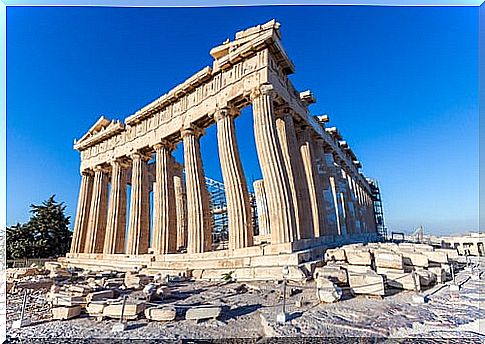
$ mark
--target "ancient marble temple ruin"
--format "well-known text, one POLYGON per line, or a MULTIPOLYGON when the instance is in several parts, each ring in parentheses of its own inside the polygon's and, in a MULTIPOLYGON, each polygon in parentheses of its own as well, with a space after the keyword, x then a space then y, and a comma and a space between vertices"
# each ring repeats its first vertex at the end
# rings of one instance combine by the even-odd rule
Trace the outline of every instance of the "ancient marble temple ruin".
POLYGON ((130 269, 136 266, 149 273, 165 272, 189 275, 199 278, 220 278, 221 274, 231 271, 239 280, 280 276, 283 264, 290 266, 290 278, 304 278, 311 268, 311 263, 322 258, 323 248, 347 242, 374 240, 377 235, 371 185, 359 170, 361 164, 335 127, 327 127, 328 116, 311 116, 307 107, 315 101, 311 92, 298 92, 287 77, 294 72, 294 66, 283 48, 278 24, 275 20, 236 33, 234 41, 227 41, 211 50, 214 66, 205 68, 121 122, 101 117, 84 136, 75 142, 74 147, 81 155, 81 183, 71 251, 62 261, 67 265, 96 269, 130 269), (210 197, 206 185, 199 141, 205 129, 214 124, 217 128, 217 142, 226 203, 228 242, 224 249, 216 249, 212 241, 213 224, 210 197), (254 182, 250 196, 240 156, 234 122, 244 108, 252 105, 253 126, 258 158, 263 178, 254 182), (175 160, 172 153, 178 143, 183 143, 183 165, 175 160), (250 197, 255 198, 256 207, 251 207, 250 197))

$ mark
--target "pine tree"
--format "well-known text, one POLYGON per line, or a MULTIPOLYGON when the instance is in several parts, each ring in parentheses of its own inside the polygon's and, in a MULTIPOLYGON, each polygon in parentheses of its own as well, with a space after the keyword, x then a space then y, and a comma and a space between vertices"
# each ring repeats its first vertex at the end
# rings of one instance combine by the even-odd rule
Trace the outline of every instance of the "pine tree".
POLYGON ((31 205, 31 217, 27 225, 33 233, 34 243, 32 249, 35 257, 44 258, 63 255, 69 250, 71 239, 71 233, 68 228, 69 222, 69 217, 66 217, 64 213, 66 208, 63 202, 59 203, 54 200, 55 195, 52 195, 49 199, 45 201, 40 205, 31 205))
POLYGON ((7 238, 6 247, 7 259, 36 258, 47 258, 65 255, 69 251, 72 234, 68 228, 70 218, 65 216, 65 206, 63 202, 59 203, 54 200, 55 194, 40 205, 30 205, 31 218, 26 224, 18 224, 7 228, 7 238))
POLYGON ((15 226, 7 227, 6 234, 7 239, 6 242, 6 251, 7 259, 19 259, 32 257, 32 248, 34 245, 34 241, 33 236, 31 231, 26 224, 21 224, 17 223, 15 226))

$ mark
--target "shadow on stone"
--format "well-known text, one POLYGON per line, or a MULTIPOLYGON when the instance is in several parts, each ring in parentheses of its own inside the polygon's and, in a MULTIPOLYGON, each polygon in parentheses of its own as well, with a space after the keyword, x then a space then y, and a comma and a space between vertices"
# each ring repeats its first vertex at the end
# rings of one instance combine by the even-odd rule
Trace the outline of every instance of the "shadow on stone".
POLYGON ((232 309, 231 310, 229 306, 223 306, 222 311, 221 321, 225 322, 231 319, 235 319, 238 317, 255 312, 257 310, 262 307, 261 304, 254 304, 252 305, 246 305, 242 306, 232 309))

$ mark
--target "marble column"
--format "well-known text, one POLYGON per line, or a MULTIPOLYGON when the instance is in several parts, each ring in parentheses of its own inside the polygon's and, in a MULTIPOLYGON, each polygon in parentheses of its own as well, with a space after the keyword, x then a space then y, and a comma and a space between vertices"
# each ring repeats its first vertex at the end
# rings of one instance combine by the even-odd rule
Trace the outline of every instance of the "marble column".
POLYGON ((292 196, 297 228, 297 239, 309 238, 313 237, 313 226, 310 197, 307 184, 302 157, 298 148, 299 146, 292 116, 289 109, 284 109, 277 114, 276 121, 276 126, 285 164, 288 174, 292 196))
POLYGON ((153 242, 152 246, 156 254, 175 253, 177 248, 176 211, 175 195, 173 185, 173 177, 171 173, 171 156, 173 148, 172 144, 164 141, 154 146, 156 154, 156 179, 154 191, 154 197, 157 201, 154 208, 154 215, 153 242))
POLYGON ((271 234, 271 230, 268 211, 268 207, 266 194, 264 185, 264 181, 262 180, 257 180, 253 182, 253 186, 255 195, 257 211, 258 221, 259 235, 266 235, 271 234))
POLYGON ((362 218, 359 207, 360 207, 359 203, 358 202, 357 193, 355 184, 355 180, 353 178, 349 173, 347 176, 349 187, 350 187, 351 195, 353 206, 355 221, 355 232, 357 233, 361 233, 361 228, 362 218))
POLYGON ((84 250, 89 221, 89 213, 91 204, 93 181, 93 173, 89 169, 82 172, 80 189, 78 198, 78 202, 73 234, 71 245, 70 253, 82 253, 84 250))
POLYGON ((267 197, 271 228, 271 243, 274 244, 292 242, 297 238, 297 229, 290 185, 276 128, 275 117, 273 111, 273 101, 274 95, 271 85, 263 85, 253 91, 251 95, 253 109, 254 133, 259 161, 260 163, 267 197))
POLYGON ((185 183, 183 179, 183 173, 181 170, 180 173, 175 172, 173 178, 175 198, 176 203, 177 235, 177 249, 183 248, 187 248, 187 215, 186 196, 185 183))
POLYGON ((219 155, 225 191, 228 219, 229 249, 237 249, 252 246, 253 242, 253 234, 251 212, 249 197, 246 180, 240 158, 239 151, 236 139, 234 119, 238 114, 238 110, 231 108, 224 108, 216 111, 214 118, 217 124, 217 134, 219 155))
POLYGON ((150 232, 149 218, 145 215, 149 214, 149 195, 147 181, 147 158, 140 153, 137 152, 131 155, 132 161, 131 189, 129 222, 127 246, 126 253, 132 255, 146 254, 148 251, 150 232))
POLYGON ((111 162, 111 186, 108 212, 107 219, 107 225, 103 253, 107 254, 124 253, 126 225, 126 206, 127 202, 126 197, 126 171, 121 161, 119 160, 115 160, 111 162))
POLYGON ((333 166, 333 159, 332 162, 327 161, 327 157, 325 153, 325 148, 326 146, 324 140, 316 136, 313 141, 313 149, 315 152, 315 168, 317 175, 318 187, 317 192, 322 198, 325 227, 324 231, 324 235, 333 235, 338 233, 338 221, 335 201, 330 181, 331 173, 333 166))
POLYGON ((326 167, 329 174, 329 178, 333 199, 337 223, 337 233, 334 234, 345 235, 347 232, 345 220, 345 213, 344 200, 341 194, 339 185, 338 172, 339 166, 335 162, 334 158, 333 153, 325 153, 326 159, 326 167))
POLYGON ((188 215, 187 228, 188 234, 187 253, 200 253, 212 250, 212 233, 209 203, 209 195, 205 183, 205 179, 200 149, 199 137, 202 133, 197 129, 192 127, 181 130, 181 134, 183 139, 184 153, 184 160, 186 176, 187 210, 188 215))
POLYGON ((325 235, 325 215, 323 197, 324 196, 319 194, 320 186, 317 169, 316 168, 316 153, 312 143, 311 130, 309 127, 304 127, 298 132, 299 139, 300 153, 302 158, 306 179, 306 183, 308 190, 310 201, 310 207, 313 226, 313 236, 317 237, 325 235))
POLYGON ((353 198, 352 200, 351 191, 348 183, 347 174, 344 168, 341 168, 339 176, 340 182, 340 190, 344 198, 345 202, 346 221, 347 231, 350 234, 355 233, 355 223, 356 217, 354 211, 353 198))
POLYGON ((106 170, 100 166, 96 166, 95 169, 93 188, 90 211, 89 212, 89 228, 86 240, 85 251, 87 253, 99 253, 103 252, 103 247, 106 227, 107 219, 108 193, 108 179, 106 170))

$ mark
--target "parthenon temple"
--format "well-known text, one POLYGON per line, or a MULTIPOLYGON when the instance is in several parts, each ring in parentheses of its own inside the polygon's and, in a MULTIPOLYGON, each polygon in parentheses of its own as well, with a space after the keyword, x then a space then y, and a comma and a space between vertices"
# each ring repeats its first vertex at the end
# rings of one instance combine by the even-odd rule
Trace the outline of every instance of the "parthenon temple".
POLYGON ((230 271, 237 279, 269 279, 281 274, 281 266, 289 266, 291 278, 303 278, 310 272, 312 263, 322 258, 324 248, 345 243, 374 241, 378 238, 381 219, 375 208, 377 184, 360 173, 361 164, 336 127, 328 127, 328 115, 312 116, 307 108, 316 101, 311 91, 297 92, 289 78, 295 68, 281 44, 280 24, 274 20, 236 33, 234 41, 228 40, 210 50, 214 65, 204 68, 165 94, 121 121, 109 120, 102 116, 73 146, 81 155, 81 182, 71 250, 61 262, 69 266, 97 269, 127 270, 137 267, 149 273, 165 272, 188 275, 198 278, 215 278, 230 271), (262 179, 248 184, 241 160, 239 146, 245 143, 237 142, 235 119, 251 105, 254 137, 262 179), (223 180, 217 183, 223 206, 216 206, 209 184, 212 180, 205 176, 201 152, 200 139, 208 127, 216 125, 218 153, 223 180), (173 152, 178 144, 183 144, 183 164, 175 160, 173 152), (224 224, 218 224, 217 217, 224 216, 224 224))

